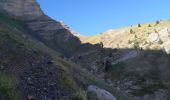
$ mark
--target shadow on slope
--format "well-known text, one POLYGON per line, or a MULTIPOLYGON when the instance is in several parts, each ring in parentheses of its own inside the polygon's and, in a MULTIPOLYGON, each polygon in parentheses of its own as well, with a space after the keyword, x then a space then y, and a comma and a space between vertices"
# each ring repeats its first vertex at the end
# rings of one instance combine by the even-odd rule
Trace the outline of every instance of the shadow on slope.
POLYGON ((124 49, 113 48, 115 49, 108 48, 104 48, 103 49, 102 44, 91 45, 93 44, 82 44, 76 52, 75 50, 74 56, 70 58, 72 61, 82 66, 98 77, 104 80, 110 84, 127 92, 128 93, 132 94, 133 96, 144 97, 145 95, 149 95, 154 94, 154 93, 160 91, 164 91, 161 93, 165 93, 167 98, 170 90, 170 55, 168 54, 163 50, 144 50, 139 48, 135 49, 126 48, 124 49))

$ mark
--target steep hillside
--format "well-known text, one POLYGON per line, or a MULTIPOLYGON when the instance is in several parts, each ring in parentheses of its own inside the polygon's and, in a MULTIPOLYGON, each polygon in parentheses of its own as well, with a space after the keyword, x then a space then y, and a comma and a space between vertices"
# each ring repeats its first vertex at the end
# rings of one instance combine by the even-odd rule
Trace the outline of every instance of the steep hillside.
POLYGON ((85 99, 91 100, 105 98, 103 99, 119 100, 132 100, 132 98, 128 96, 123 92, 120 91, 106 83, 102 80, 96 77, 81 66, 74 63, 62 55, 68 56, 72 52, 68 51, 80 45, 80 41, 75 37, 72 34, 68 28, 62 23, 53 20, 42 13, 35 0, 19 0, 14 2, 14 0, 2 0, 0 3, 0 8, 3 13, 0 13, 0 99, 5 100, 87 100, 85 99), (56 39, 57 42, 53 42, 52 38, 56 39), (37 9, 37 12, 32 12, 30 11, 37 9), (73 44, 68 44, 68 43, 76 42, 73 44))
POLYGON ((72 31, 68 30, 70 29, 62 23, 58 21, 56 21, 52 19, 43 13, 39 5, 36 1, 37 0, 18 0, 14 2, 14 0, 1 0, 0 3, 0 12, 6 14, 10 15, 18 19, 23 21, 27 24, 29 29, 33 31, 35 33, 31 33, 38 39, 57 51, 62 53, 66 56, 70 56, 74 49, 76 49, 80 44, 80 42, 78 38, 74 37, 72 31))
POLYGON ((95 36, 87 37, 80 35, 70 29, 63 22, 56 21, 45 15, 38 4, 35 0, 0 0, 0 99, 5 100, 169 100, 170 88, 169 81, 170 83, 170 62, 170 54, 169 56, 170 48, 169 44, 170 40, 170 21, 168 20, 145 24, 140 24, 125 28, 115 30, 111 30, 95 36))

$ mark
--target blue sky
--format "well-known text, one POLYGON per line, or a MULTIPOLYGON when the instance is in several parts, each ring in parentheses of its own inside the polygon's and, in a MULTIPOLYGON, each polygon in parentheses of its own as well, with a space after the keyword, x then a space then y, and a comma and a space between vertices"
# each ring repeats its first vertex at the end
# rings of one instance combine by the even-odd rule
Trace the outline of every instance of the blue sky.
POLYGON ((170 19, 170 0, 38 0, 41 6, 45 13, 51 17, 56 20, 64 21, 65 25, 66 24, 72 29, 84 35, 93 35, 98 34, 104 32, 109 29, 115 29, 132 25, 140 23, 151 22, 158 20, 165 19, 170 19))

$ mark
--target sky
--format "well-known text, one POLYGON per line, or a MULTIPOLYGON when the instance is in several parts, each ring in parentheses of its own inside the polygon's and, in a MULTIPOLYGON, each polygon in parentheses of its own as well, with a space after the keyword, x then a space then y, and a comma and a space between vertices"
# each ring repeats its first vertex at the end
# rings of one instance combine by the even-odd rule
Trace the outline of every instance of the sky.
POLYGON ((38 0, 39 3, 44 12, 49 16, 54 19, 60 21, 62 21, 72 29, 77 32, 83 35, 90 36, 98 34, 106 31, 110 29, 116 29, 133 25, 140 23, 153 22, 157 20, 159 20, 170 19, 170 0, 38 0))

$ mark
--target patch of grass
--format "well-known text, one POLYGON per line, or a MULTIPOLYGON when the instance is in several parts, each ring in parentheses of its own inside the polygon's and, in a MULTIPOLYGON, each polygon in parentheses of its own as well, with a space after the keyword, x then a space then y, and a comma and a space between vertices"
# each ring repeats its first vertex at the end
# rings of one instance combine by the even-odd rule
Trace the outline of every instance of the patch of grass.
POLYGON ((86 96, 86 92, 84 91, 80 91, 82 90, 78 91, 71 97, 71 100, 87 100, 86 96))
POLYGON ((100 99, 96 96, 98 95, 92 92, 87 92, 87 99, 90 100, 98 100, 100 99))
POLYGON ((20 21, 16 19, 12 18, 9 16, 5 15, 1 13, 0 12, 0 16, 1 24, 3 21, 4 25, 6 22, 7 24, 13 26, 11 27, 22 28, 23 26, 23 22, 20 21))
POLYGON ((64 75, 63 79, 62 80, 62 84, 68 88, 75 91, 76 89, 76 84, 74 80, 73 81, 72 77, 67 76, 69 75, 64 75))
POLYGON ((16 85, 16 81, 15 77, 14 77, 11 75, 6 74, 4 73, 0 73, 0 94, 1 94, 7 98, 9 100, 18 100, 19 98, 16 90, 16 86, 14 85, 16 85))
POLYGON ((124 68, 124 64, 123 63, 120 63, 113 65, 110 71, 111 76, 117 77, 118 76, 122 73, 124 68))
POLYGON ((137 96, 142 96, 146 94, 153 94, 154 92, 159 90, 160 89, 166 89, 166 86, 160 83, 158 84, 153 84, 146 86, 139 90, 138 90, 134 93, 133 94, 137 96))

